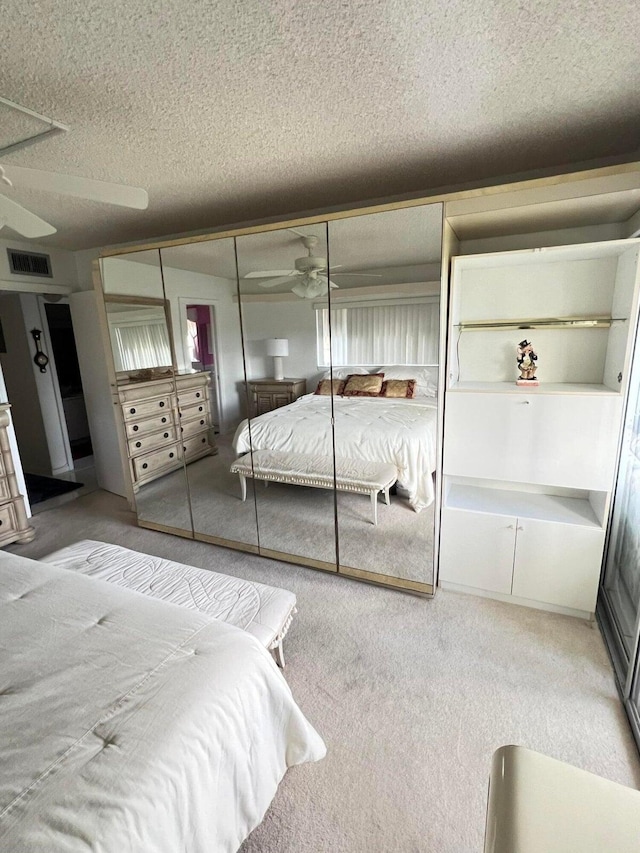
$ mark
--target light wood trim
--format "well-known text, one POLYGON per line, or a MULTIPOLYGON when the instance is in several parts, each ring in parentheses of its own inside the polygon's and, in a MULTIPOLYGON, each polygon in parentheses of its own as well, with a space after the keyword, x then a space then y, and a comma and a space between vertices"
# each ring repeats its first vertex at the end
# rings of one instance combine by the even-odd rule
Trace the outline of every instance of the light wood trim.
POLYGON ((479 182, 465 189, 437 188, 429 195, 384 202, 373 201, 356 208, 347 208, 306 216, 295 216, 289 219, 285 218, 256 225, 214 230, 207 233, 113 249, 105 249, 100 254, 100 258, 124 255, 136 252, 166 248, 221 239, 321 223, 352 217, 455 200, 480 197, 526 189, 551 186, 594 178, 640 171, 640 161, 625 163, 567 173, 563 172, 536 178, 526 178, 505 183, 479 182))
POLYGON ((166 300, 158 297, 149 297, 126 295, 122 295, 107 293, 103 292, 104 301, 108 303, 127 304, 132 304, 159 307, 165 307, 166 311, 166 300))
POLYGON ((243 543, 195 531, 193 536, 194 540, 229 548, 235 550, 258 555, 259 551, 258 546, 247 543, 243 543))
POLYGON ((326 561, 314 560, 314 559, 274 550, 261 547, 259 551, 260 555, 266 557, 278 560, 333 573, 337 573, 337 565, 326 561))
POLYGON ((174 535, 193 540, 195 538, 192 531, 181 528, 178 528, 150 521, 138 517, 137 522, 138 526, 143 528, 174 535))
POLYGON ((401 590, 425 596, 433 597, 434 593, 434 588, 433 584, 399 578, 392 576, 361 569, 345 566, 341 564, 337 574, 361 581, 364 581, 396 590, 401 590))

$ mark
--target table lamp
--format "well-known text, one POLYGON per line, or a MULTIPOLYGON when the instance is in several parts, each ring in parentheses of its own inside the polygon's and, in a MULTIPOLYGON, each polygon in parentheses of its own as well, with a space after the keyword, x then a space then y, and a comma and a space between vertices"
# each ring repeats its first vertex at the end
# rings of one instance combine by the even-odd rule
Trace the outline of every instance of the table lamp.
POLYGON ((266 340, 266 351, 267 355, 272 356, 274 360, 274 379, 278 381, 284 379, 282 358, 288 355, 288 339, 276 338, 266 340))

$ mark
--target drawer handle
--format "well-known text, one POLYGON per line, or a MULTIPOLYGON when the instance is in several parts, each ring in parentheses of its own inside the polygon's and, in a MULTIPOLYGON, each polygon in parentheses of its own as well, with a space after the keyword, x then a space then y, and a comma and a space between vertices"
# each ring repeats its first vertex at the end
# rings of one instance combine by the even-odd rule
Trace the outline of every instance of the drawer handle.
POLYGON ((136 413, 136 409, 134 408, 130 408, 130 414, 134 414, 136 413))
POLYGON ((181 418, 182 418, 183 415, 181 411, 179 414, 180 419, 181 418))
POLYGON ((141 446, 141 443, 142 442, 138 441, 135 446, 138 448, 142 447, 141 446))
POLYGON ((511 525, 507 525, 507 529, 514 529, 514 524, 509 524, 511 525))
POLYGON ((165 402, 163 401, 162 400, 159 404, 159 405, 161 408, 165 406, 165 402))
POLYGON ((143 469, 147 469, 148 467, 148 463, 143 463, 142 467, 143 469))
POLYGON ((203 437, 201 440, 202 443, 205 443, 206 441, 205 437, 204 439, 203 437))
POLYGON ((183 450, 185 453, 187 449, 186 446, 183 445, 183 450))
POLYGON ((174 457, 174 453, 172 452, 169 453, 169 458, 173 458, 174 457))
POLYGON ((530 401, 528 400, 524 400, 522 401, 518 401, 523 405, 529 405, 530 403, 530 401))
POLYGON ((201 419, 200 422, 201 425, 204 425, 205 422, 204 419, 201 419))
POLYGON ((167 432, 166 431, 163 435, 164 438, 168 438, 169 437, 169 433, 167 432))
POLYGON ((167 422, 167 418, 165 417, 164 416, 161 420, 162 423, 166 423, 167 422))
POLYGON ((201 412, 203 411, 203 406, 201 406, 197 409, 201 412))
POLYGON ((197 392, 196 394, 196 398, 200 398, 201 395, 200 392, 197 392))
POLYGON ((138 425, 134 425, 132 429, 133 429, 134 432, 138 431, 139 429, 138 425))

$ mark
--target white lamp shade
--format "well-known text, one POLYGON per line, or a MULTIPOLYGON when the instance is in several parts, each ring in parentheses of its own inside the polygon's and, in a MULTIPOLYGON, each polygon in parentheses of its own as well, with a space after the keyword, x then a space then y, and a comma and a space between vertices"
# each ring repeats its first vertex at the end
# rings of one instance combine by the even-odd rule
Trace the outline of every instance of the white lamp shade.
POLYGON ((288 339, 275 338, 275 339, 266 339, 266 352, 268 356, 288 356, 288 339))

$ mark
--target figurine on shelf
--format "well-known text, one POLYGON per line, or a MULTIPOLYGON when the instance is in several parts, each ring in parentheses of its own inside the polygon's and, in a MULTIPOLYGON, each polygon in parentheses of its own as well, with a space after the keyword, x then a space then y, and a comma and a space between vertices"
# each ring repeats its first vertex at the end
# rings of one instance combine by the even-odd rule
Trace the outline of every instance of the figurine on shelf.
POLYGON ((517 351, 517 365, 520 371, 520 376, 515 384, 523 386, 538 386, 539 382, 534 375, 537 368, 536 364, 538 357, 534 351, 531 343, 525 339, 518 344, 517 351))

